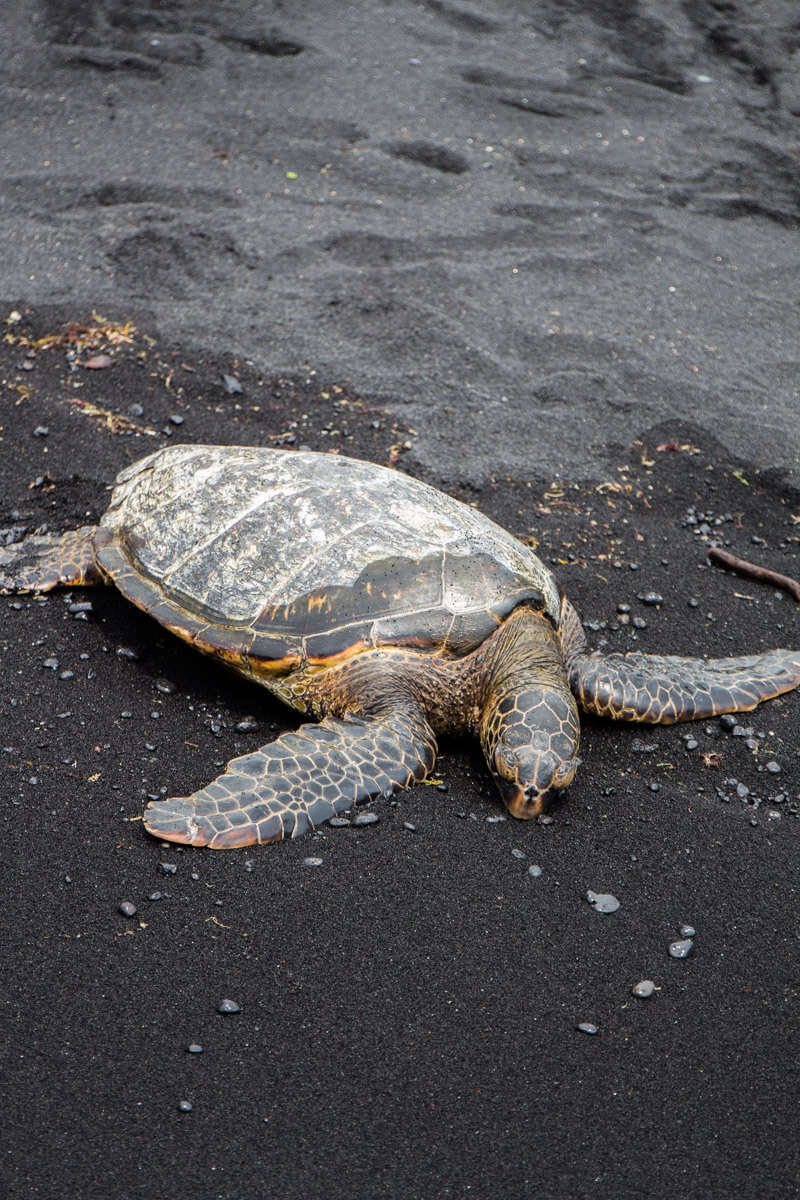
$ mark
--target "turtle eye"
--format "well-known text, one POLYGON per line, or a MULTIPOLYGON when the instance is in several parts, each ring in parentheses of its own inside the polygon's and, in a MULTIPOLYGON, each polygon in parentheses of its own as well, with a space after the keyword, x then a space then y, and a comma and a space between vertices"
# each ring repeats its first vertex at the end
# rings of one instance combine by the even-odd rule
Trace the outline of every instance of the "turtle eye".
POLYGON ((563 788, 569 785, 572 781, 581 762, 581 759, 575 757, 561 763, 554 774, 551 786, 557 789, 563 788))
POLYGON ((516 782, 518 778, 518 764, 515 754, 506 746, 501 743, 496 748, 494 754, 494 763, 496 771, 501 778, 509 782, 516 782))

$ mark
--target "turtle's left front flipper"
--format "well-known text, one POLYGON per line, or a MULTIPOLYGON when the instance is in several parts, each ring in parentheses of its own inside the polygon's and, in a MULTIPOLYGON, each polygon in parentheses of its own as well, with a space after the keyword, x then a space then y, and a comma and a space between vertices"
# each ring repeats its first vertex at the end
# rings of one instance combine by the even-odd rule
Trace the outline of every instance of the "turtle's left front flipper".
POLYGON ((559 633, 571 690, 582 709, 588 713, 612 719, 667 724, 753 709, 761 702, 800 686, 800 652, 780 649, 748 657, 717 659, 696 659, 635 653, 603 655, 589 652, 580 620, 571 604, 564 597, 561 608, 559 633))
POLYGON ((437 750, 434 734, 422 712, 400 705, 368 720, 356 717, 333 718, 289 732, 255 752, 232 760, 224 774, 191 796, 149 803, 143 822, 150 833, 167 840, 214 848, 231 848, 297 837, 349 808, 424 779, 433 767, 437 750))
POLYGON ((637 653, 607 655, 579 653, 569 663, 570 686, 581 707, 589 713, 613 719, 666 724, 753 709, 761 702, 797 687, 800 683, 800 652, 775 650, 763 654, 747 657, 704 660, 666 656, 654 656, 637 653))

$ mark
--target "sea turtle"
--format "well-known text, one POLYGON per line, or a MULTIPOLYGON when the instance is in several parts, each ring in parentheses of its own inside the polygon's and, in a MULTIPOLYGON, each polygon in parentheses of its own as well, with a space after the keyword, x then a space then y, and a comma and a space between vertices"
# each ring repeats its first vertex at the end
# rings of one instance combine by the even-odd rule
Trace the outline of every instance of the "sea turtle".
POLYGON ((265 686, 294 708, 319 720, 230 762, 223 775, 191 796, 150 802, 143 821, 152 835, 189 844, 234 847, 298 836, 353 806, 426 778, 435 762, 437 733, 476 733, 506 807, 517 818, 541 815, 551 794, 571 783, 578 765, 579 709, 615 719, 669 723, 747 709, 800 684, 800 653, 778 650, 750 657, 709 660, 589 652, 579 619, 549 570, 531 550, 482 514, 402 472, 326 453, 184 444, 160 450, 121 472, 102 523, 57 536, 35 535, 0 550, 0 591, 42 591, 58 585, 114 583, 127 598, 178 636, 265 686))

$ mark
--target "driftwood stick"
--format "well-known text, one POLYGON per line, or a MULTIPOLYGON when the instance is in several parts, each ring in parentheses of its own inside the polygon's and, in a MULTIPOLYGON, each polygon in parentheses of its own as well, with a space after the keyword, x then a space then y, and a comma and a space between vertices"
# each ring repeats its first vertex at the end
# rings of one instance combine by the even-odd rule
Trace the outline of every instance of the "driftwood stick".
POLYGON ((708 556, 710 560, 730 569, 741 575, 772 584, 789 592, 800 603, 800 582, 771 570, 759 566, 737 557, 714 546, 708 548, 708 556))

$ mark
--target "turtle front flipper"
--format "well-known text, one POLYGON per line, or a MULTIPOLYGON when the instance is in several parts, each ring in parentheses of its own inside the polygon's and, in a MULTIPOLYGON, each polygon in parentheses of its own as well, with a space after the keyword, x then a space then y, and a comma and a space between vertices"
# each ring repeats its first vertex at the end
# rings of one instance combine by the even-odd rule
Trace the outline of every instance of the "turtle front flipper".
POLYGON ((664 724, 703 718, 753 709, 761 702, 797 687, 800 683, 800 653, 779 649, 756 656, 707 660, 631 653, 606 655, 578 653, 569 664, 570 686, 581 707, 588 712, 606 718, 664 724))
POLYGON ((94 526, 86 526, 60 535, 33 535, 20 541, 0 548, 0 593, 44 592, 58 586, 89 586, 106 582, 97 566, 94 554, 94 537, 98 528, 94 526))
POLYGON ((423 714, 405 708, 382 713, 380 719, 352 717, 330 718, 285 734, 253 753, 232 760, 224 774, 189 797, 150 802, 143 818, 150 834, 172 841, 214 848, 233 848, 297 837, 352 807, 424 779, 433 767, 437 751, 434 734, 423 714))

